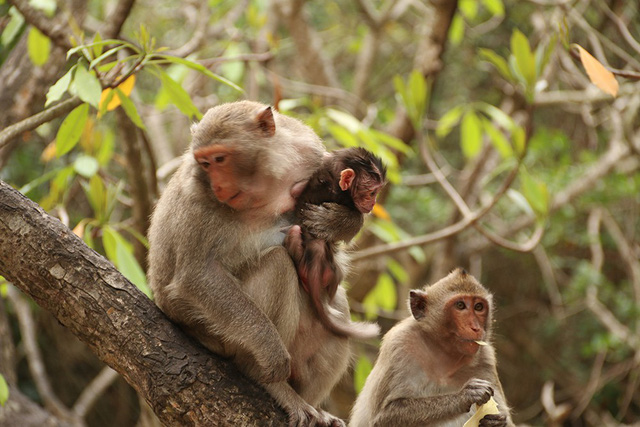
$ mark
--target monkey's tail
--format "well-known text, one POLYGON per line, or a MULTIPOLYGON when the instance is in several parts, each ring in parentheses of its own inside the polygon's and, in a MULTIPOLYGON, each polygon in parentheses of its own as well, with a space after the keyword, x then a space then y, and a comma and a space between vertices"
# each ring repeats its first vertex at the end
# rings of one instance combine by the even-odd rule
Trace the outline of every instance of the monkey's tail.
POLYGON ((310 286, 311 295, 311 299, 320 321, 325 328, 331 332, 341 337, 352 338, 363 340, 377 337, 380 333, 380 329, 378 325, 374 323, 364 322, 353 322, 349 320, 344 321, 329 313, 332 309, 328 306, 330 297, 323 303, 325 300, 321 295, 322 287, 314 286, 310 286))

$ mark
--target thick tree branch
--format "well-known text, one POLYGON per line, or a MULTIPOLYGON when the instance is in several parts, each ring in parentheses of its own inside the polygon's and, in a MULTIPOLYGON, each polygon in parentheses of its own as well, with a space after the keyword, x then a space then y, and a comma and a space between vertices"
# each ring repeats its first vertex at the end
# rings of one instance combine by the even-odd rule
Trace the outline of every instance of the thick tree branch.
POLYGON ((0 181, 0 274, 34 299, 37 304, 53 313, 56 318, 82 341, 102 360, 122 375, 150 405, 163 423, 173 425, 285 425, 286 416, 261 388, 241 375, 231 363, 216 357, 185 335, 159 311, 153 303, 129 282, 104 258, 89 248, 70 230, 4 182, 0 181))
POLYGON ((9 0, 24 17, 26 21, 52 40, 54 44, 66 50, 71 49, 69 26, 65 23, 50 19, 45 14, 31 6, 28 0, 9 0))

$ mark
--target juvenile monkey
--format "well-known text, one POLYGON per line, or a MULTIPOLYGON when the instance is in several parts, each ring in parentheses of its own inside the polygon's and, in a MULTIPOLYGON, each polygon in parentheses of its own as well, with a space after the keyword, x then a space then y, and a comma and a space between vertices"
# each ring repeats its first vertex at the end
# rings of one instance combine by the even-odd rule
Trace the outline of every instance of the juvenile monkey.
POLYGON ((377 361, 353 407, 350 422, 350 427, 393 426, 443 426, 460 427, 472 416, 472 404, 482 405, 493 395, 501 414, 484 416, 479 426, 513 426, 496 368, 495 350, 491 344, 481 345, 477 341, 489 342, 491 337, 492 307, 492 296, 484 287, 462 269, 457 269, 433 285, 410 292, 409 305, 412 315, 395 326, 384 336, 377 361))
MULTIPOLYGON (((344 426, 341 420, 317 408, 347 369, 349 361, 348 340, 327 331, 317 320, 308 293, 301 291, 296 270, 286 249, 280 243, 272 247, 280 232, 279 215, 294 209, 296 199, 315 170, 321 165, 325 150, 319 138, 310 128, 259 103, 244 101, 220 105, 209 110, 200 122, 192 128, 192 144, 162 195, 152 216, 149 234, 149 282, 158 305, 166 315, 215 353, 232 358, 240 369, 263 386, 287 412, 291 426, 344 426)), ((329 305, 342 322, 349 322, 349 310, 345 291, 341 287, 329 305)))
POLYGON ((296 218, 301 227, 294 226, 284 242, 291 254, 304 288, 310 295, 321 322, 331 331, 339 335, 364 339, 377 336, 379 329, 375 324, 360 323, 340 324, 328 312, 322 301, 332 299, 344 275, 342 263, 337 243, 341 241, 348 242, 357 234, 364 222, 364 216, 370 212, 375 204, 377 195, 386 182, 386 169, 380 158, 362 148, 348 148, 334 151, 325 156, 322 165, 314 174, 298 199, 296 205, 296 218), (321 292, 326 288, 326 295, 321 292))

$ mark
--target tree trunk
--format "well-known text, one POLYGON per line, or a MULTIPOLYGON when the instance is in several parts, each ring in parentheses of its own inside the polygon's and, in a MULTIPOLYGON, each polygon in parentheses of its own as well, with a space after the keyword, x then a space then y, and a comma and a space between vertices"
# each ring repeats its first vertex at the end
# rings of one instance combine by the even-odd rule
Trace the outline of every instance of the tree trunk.
POLYGON ((123 376, 149 404, 162 422, 168 425, 286 425, 286 416, 264 390, 241 374, 231 363, 212 354, 188 337, 162 314, 153 302, 122 276, 109 261, 92 250, 68 228, 4 182, 0 181, 0 274, 32 298, 37 304, 53 313, 56 318, 82 341, 102 360, 123 376))

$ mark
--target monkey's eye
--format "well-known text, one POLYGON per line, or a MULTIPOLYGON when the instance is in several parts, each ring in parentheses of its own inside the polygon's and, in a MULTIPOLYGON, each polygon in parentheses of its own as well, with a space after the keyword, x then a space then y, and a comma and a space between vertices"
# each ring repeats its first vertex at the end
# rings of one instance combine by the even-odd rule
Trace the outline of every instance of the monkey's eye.
POLYGON ((483 311, 484 309, 484 304, 479 302, 475 304, 474 309, 477 311, 483 311))
POLYGON ((206 161, 199 161, 200 166, 205 170, 208 170, 210 163, 206 161))
POLYGON ((226 156, 217 156, 213 158, 214 162, 220 164, 224 162, 226 158, 226 156))
POLYGON ((466 307, 466 303, 465 305, 464 301, 457 301, 455 305, 456 308, 460 310, 464 310, 466 307))

